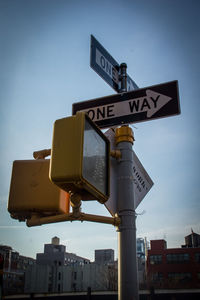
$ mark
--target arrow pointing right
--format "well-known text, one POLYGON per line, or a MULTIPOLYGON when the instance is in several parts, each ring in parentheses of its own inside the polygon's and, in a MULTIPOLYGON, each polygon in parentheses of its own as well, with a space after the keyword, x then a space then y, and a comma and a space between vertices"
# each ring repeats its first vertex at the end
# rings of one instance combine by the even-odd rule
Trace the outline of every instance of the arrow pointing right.
POLYGON ((127 92, 116 95, 112 95, 100 98, 90 100, 73 104, 73 115, 78 111, 85 111, 94 122, 101 128, 111 127, 115 125, 128 124, 166 117, 180 114, 180 110, 178 86, 178 81, 173 81, 161 84, 136 90, 136 91, 127 92))
POLYGON ((149 118, 153 115, 166 104, 173 99, 171 97, 158 93, 155 92, 150 89, 146 90, 146 94, 147 95, 139 98, 131 99, 125 101, 113 103, 112 105, 108 104, 103 106, 99 106, 88 109, 82 110, 86 112, 87 112, 90 118, 94 121, 98 121, 114 117, 119 117, 128 115, 132 114, 136 114, 140 113, 147 112, 147 118, 149 118))
POLYGON ((172 100, 172 98, 168 96, 158 93, 155 92, 149 89, 145 91, 147 92, 146 93, 147 97, 150 101, 150 103, 153 103, 153 108, 152 106, 150 110, 147 110, 147 117, 149 118, 153 115, 165 105, 171 100, 172 100))

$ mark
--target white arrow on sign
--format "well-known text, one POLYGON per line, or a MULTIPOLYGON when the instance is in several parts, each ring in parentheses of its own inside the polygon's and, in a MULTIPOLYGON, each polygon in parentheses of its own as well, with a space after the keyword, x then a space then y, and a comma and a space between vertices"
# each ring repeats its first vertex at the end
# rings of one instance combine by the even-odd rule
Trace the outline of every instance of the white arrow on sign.
POLYGON ((171 97, 155 92, 147 88, 146 92, 146 96, 141 97, 114 103, 101 106, 93 107, 89 109, 87 109, 81 110, 87 112, 89 116, 94 122, 115 117, 119 117, 134 114, 140 113, 147 112, 147 118, 151 117, 172 99, 171 97))

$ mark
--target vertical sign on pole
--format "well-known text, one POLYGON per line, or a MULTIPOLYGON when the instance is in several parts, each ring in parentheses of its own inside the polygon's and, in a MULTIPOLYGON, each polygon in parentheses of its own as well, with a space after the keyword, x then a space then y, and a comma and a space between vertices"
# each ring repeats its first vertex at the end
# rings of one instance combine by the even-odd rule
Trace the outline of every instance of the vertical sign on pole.
MULTIPOLYGON (((133 176, 133 153, 132 146, 134 139, 132 129, 127 126, 116 128, 116 143, 117 147, 121 152, 121 158, 118 164, 117 169, 118 184, 117 187, 117 213, 121 220, 121 222, 118 228, 118 300, 139 300, 138 291, 138 278, 137 263, 136 240, 136 228, 135 200, 133 176)), ((121 92, 126 92, 127 88, 127 83, 126 64, 120 64, 121 72, 121 92)))
MULTIPOLYGON (((117 212, 121 220, 118 230, 119 235, 118 238, 119 247, 118 262, 118 300, 138 300, 137 262, 136 251, 136 234, 135 217, 134 194, 133 169, 133 152, 132 147, 133 137, 131 128, 127 127, 117 128, 118 136, 117 146, 122 154, 119 164, 117 164, 116 169, 118 179, 117 192, 117 212), (129 136, 125 135, 125 139, 122 138, 124 129, 129 136)), ((134 81, 128 76, 126 70, 128 66, 124 63, 120 65, 120 66, 98 41, 91 35, 91 67, 113 88, 119 93, 127 92, 127 88, 129 90, 138 88, 134 81)))
POLYGON ((118 183, 117 190, 118 188, 117 196, 117 209, 118 215, 121 219, 121 223, 118 228, 118 300, 138 300, 138 280, 137 267, 136 244, 136 224, 135 219, 136 219, 134 199, 133 163, 133 155, 132 144, 133 140, 132 129, 126 125, 125 127, 117 128, 116 131, 116 137, 117 147, 121 152, 122 157, 121 158, 117 169, 118 183))

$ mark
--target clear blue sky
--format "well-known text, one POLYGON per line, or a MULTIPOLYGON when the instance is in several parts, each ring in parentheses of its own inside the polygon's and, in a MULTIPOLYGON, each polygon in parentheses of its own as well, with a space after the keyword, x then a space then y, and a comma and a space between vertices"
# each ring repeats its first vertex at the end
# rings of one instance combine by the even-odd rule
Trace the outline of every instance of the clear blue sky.
MULTIPOLYGON (((190 233, 191 229, 200 234, 200 203, 199 156, 200 150, 199 127, 199 85, 200 21, 199 17, 200 1, 168 0, 104 0, 98 1, 82 0, 0 0, 0 133, 1 138, 0 155, 0 243, 11 246, 23 255, 35 257, 36 253, 43 251, 43 245, 50 242, 53 236, 58 236, 70 252, 93 259, 95 249, 113 248, 117 256, 117 236, 116 229, 110 225, 83 222, 61 223, 32 228, 27 228, 25 224, 11 219, 7 211, 7 204, 12 166, 13 160, 32 159, 33 151, 51 147, 53 122, 57 119, 71 115, 73 103, 116 93, 89 67, 90 49, 90 34, 94 35, 119 63, 127 62, 129 74, 141 88, 173 80, 179 80, 181 115, 137 124, 133 127, 135 138, 134 150, 154 182, 154 186, 137 209, 138 214, 145 210, 145 214, 137 216, 137 236, 152 239, 166 239, 169 247, 178 247, 184 243, 184 237, 190 233)), ((104 206, 94 202, 88 202, 83 204, 83 211, 103 215, 109 215, 104 206)))

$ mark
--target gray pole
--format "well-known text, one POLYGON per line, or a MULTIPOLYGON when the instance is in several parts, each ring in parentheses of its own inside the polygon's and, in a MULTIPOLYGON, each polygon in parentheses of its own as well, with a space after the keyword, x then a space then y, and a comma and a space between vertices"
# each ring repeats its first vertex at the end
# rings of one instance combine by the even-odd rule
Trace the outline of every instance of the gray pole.
MULTIPOLYGON (((133 170, 133 153, 132 146, 134 138, 133 137, 133 133, 131 128, 127 126, 123 126, 116 129, 116 141, 117 147, 121 152, 121 158, 117 167, 117 181, 118 185, 117 187, 118 191, 117 204, 117 211, 122 223, 118 226, 118 300, 139 300, 138 290, 137 265, 136 240, 136 217, 134 205, 134 193, 133 170)), ((122 79, 121 92, 125 92, 126 88, 124 84, 126 77, 126 64, 121 64, 121 73, 122 79)))
POLYGON ((121 84, 120 93, 128 91, 127 90, 127 74, 126 69, 127 71, 127 67, 126 63, 122 63, 120 66, 120 78, 121 84))

